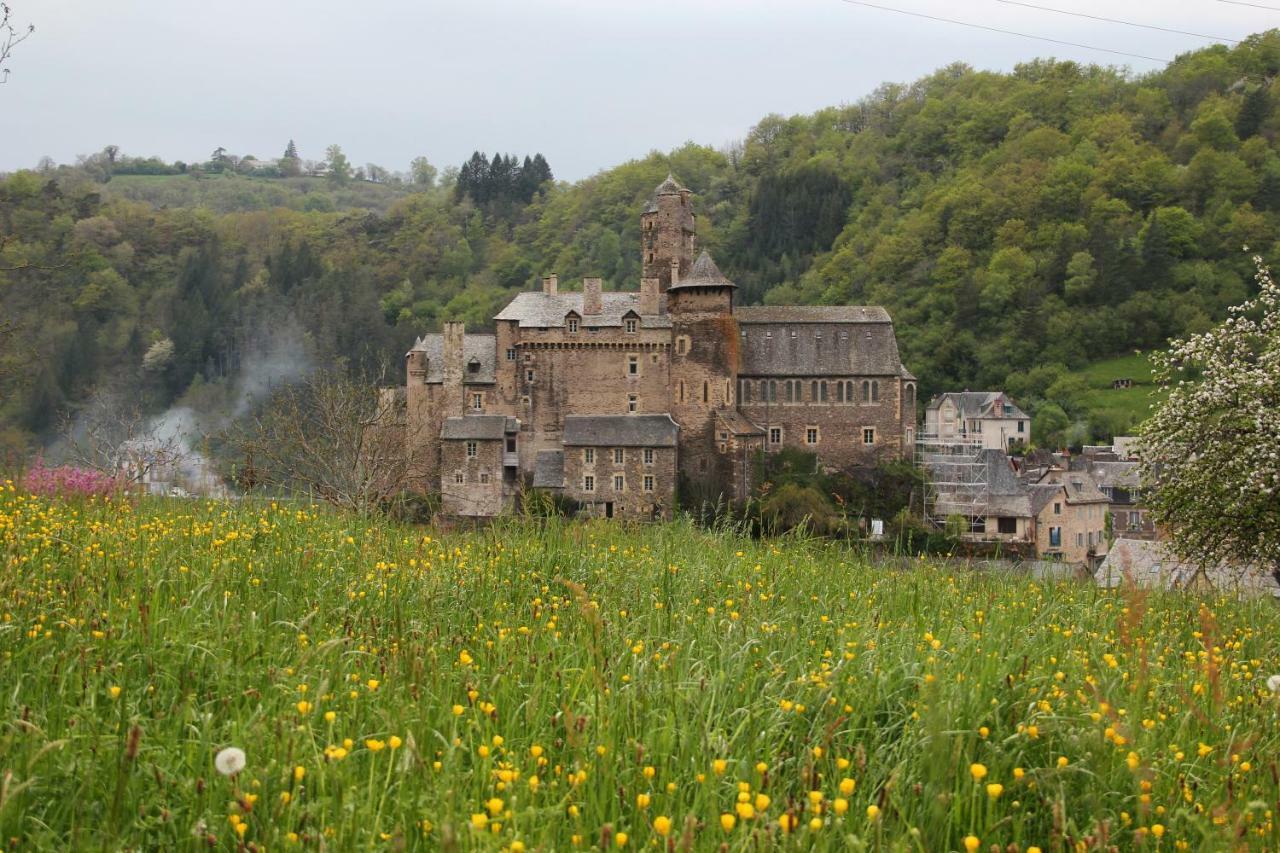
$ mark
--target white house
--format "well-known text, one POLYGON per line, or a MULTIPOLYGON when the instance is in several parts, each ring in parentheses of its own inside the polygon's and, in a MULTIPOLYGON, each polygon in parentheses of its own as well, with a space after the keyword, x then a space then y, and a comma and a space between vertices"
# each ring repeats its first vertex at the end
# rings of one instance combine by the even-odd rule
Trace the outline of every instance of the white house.
POLYGON ((946 392, 933 398, 926 409, 924 435, 941 442, 966 441, 986 449, 1007 450, 1031 441, 1030 417, 1002 392, 965 392, 946 392))

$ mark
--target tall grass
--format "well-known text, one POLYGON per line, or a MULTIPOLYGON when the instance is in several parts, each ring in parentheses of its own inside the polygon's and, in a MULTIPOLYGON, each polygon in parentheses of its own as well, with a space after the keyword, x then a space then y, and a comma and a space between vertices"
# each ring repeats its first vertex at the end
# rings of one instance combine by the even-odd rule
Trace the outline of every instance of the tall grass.
POLYGON ((1280 617, 1271 602, 1105 593, 1080 584, 948 571, 926 564, 889 572, 840 547, 805 541, 758 542, 678 524, 640 528, 543 520, 437 539, 429 530, 355 521, 311 508, 280 505, 52 500, 0 492, 0 843, 28 849, 351 849, 558 850, 658 846, 698 850, 1019 849, 1276 847, 1278 699, 1264 683, 1277 664, 1280 617), (228 745, 246 751, 244 771, 223 777, 213 760, 228 745))

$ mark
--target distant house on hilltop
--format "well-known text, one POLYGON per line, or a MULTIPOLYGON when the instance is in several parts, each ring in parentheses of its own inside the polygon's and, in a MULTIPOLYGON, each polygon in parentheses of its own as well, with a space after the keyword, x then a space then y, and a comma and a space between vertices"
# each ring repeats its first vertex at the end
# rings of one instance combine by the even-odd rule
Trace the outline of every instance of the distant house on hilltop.
POLYGON ((966 441, 987 449, 1008 450, 1027 443, 1031 440, 1030 417, 1002 392, 975 392, 966 391, 943 393, 933 398, 926 408, 924 434, 934 441, 966 441))

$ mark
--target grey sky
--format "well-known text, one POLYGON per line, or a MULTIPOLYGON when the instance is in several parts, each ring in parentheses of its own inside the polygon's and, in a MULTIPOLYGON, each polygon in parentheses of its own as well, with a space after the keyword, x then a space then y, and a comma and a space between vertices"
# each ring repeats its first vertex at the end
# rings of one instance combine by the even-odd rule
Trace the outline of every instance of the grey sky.
MULTIPOLYGON (((716 146, 739 137, 768 112, 792 114, 859 99, 884 81, 908 82, 954 60, 997 70, 1040 55, 1126 65, 1141 73, 1159 64, 903 16, 834 0, 475 0, 361 0, 223 0, 217 3, 168 0, 9 0, 20 23, 35 22, 38 31, 11 56, 12 76, 0 89, 0 171, 33 166, 43 154, 65 163, 113 142, 129 154, 203 161, 216 146, 262 158, 277 157, 292 136, 306 159, 322 159, 325 145, 340 143, 352 161, 404 170, 412 157, 423 154, 440 167, 459 163, 474 150, 545 154, 558 178, 577 179, 655 149, 667 150, 689 140, 716 146)), ((875 0, 878 4, 1163 58, 1208 44, 1205 40, 1075 18, 984 0, 875 0)), ((1280 12, 1208 0, 1027 0, 1040 5, 1234 38, 1280 25, 1280 12)))

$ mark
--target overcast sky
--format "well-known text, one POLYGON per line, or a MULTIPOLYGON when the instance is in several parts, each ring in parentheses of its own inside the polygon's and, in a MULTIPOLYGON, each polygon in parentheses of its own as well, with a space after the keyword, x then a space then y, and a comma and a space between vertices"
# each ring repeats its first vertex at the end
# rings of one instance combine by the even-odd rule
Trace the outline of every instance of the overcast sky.
MULTIPOLYGON (((0 89, 0 171, 33 166, 45 154, 62 163, 114 143, 126 153, 192 161, 207 159, 215 147, 271 159, 294 137, 304 159, 322 159, 324 146, 337 142, 355 165, 372 162, 400 171, 419 154, 441 167, 462 162, 473 150, 545 154, 558 178, 574 180, 656 149, 666 151, 688 140, 716 146, 738 138, 767 113, 793 114, 855 101, 885 81, 908 82, 954 60, 997 70, 1040 55, 1127 66, 1140 73, 1161 63, 931 21, 835 0, 362 0, 353 3, 334 0, 9 0, 19 23, 34 22, 38 32, 10 57, 11 77, 0 89)), ((874 0, 881 5, 1165 59, 1210 43, 1204 39, 1071 17, 991 0, 874 0)), ((1280 25, 1280 12, 1211 0, 1029 0, 1038 5, 1235 39, 1280 25)))

